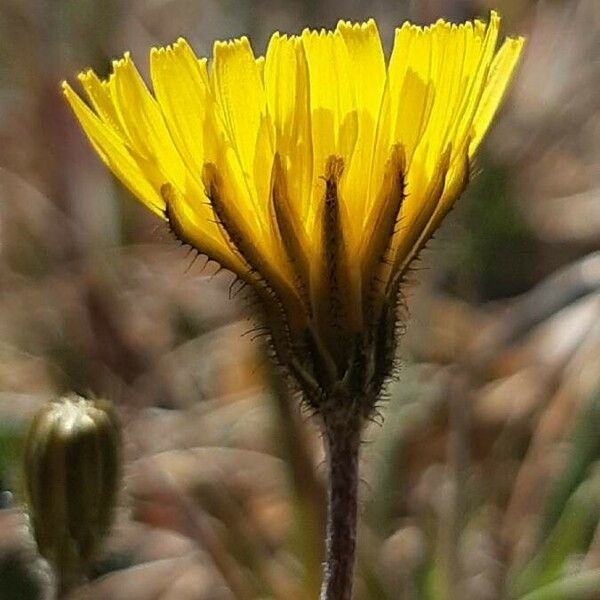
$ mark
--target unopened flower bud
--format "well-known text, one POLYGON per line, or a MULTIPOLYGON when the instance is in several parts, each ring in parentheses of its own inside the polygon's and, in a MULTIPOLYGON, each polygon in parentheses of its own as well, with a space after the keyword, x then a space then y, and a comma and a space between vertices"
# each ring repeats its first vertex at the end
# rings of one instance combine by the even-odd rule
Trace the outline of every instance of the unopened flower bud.
POLYGON ((67 588, 84 578, 110 528, 118 494, 121 449, 119 428, 110 404, 104 401, 90 401, 74 395, 47 404, 35 415, 26 443, 24 461, 25 499, 33 532, 40 554, 49 562, 55 573, 59 586, 67 588))

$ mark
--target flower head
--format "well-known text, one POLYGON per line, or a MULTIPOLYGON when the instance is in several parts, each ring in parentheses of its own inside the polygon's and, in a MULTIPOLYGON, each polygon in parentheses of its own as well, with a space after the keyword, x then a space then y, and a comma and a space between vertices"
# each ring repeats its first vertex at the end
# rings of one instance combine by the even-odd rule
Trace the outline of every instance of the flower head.
POLYGON ((64 82, 64 93, 80 123, 102 160, 145 206, 168 223, 178 238, 227 268, 255 289, 262 301, 278 359, 296 376, 313 405, 339 387, 356 389, 368 397, 376 396, 389 371, 395 342, 396 300, 407 270, 467 184, 471 161, 501 100, 522 48, 523 39, 507 39, 497 51, 499 16, 492 11, 488 25, 479 20, 456 25, 441 20, 424 29, 407 23, 396 30, 393 49, 387 65, 375 21, 358 24, 340 22, 334 31, 303 31, 300 36, 272 35, 264 58, 255 56, 247 38, 215 43, 212 62, 198 58, 185 40, 151 51, 150 68, 153 92, 149 91, 128 54, 114 63, 111 77, 102 82, 91 70, 79 75, 89 106, 64 82))
POLYGON ((35 415, 26 440, 23 465, 26 503, 32 529, 40 554, 50 563, 61 586, 66 588, 84 578, 112 524, 120 481, 121 435, 112 405, 105 401, 94 401, 75 396, 69 396, 43 405, 35 415))

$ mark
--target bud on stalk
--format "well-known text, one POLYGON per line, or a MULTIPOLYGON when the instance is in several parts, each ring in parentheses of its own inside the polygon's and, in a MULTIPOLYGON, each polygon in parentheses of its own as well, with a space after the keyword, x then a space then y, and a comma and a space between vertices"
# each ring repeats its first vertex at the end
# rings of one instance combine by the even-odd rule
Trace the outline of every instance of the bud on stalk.
POLYGON ((120 470, 121 445, 119 427, 110 403, 103 401, 91 401, 75 395, 45 404, 35 416, 26 441, 24 460, 25 501, 35 539, 40 553, 50 564, 55 574, 60 595, 84 580, 104 538, 110 529, 118 493, 120 470))

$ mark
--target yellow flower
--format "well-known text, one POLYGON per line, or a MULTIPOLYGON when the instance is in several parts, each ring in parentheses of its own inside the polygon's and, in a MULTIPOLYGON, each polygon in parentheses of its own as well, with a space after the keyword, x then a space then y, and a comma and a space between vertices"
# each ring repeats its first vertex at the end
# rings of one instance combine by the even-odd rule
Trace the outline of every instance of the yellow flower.
POLYGON ((103 82, 90 70, 79 75, 89 106, 64 82, 64 94, 100 158, 145 206, 167 222, 177 237, 232 271, 256 290, 263 302, 278 358, 307 388, 325 390, 341 380, 376 394, 389 370, 394 337, 396 299, 407 270, 466 185, 471 161, 503 96, 523 46, 523 39, 508 39, 496 50, 500 18, 492 11, 488 25, 478 20, 457 25, 441 21, 424 28, 406 23, 396 30, 393 49, 387 65, 375 21, 359 24, 340 22, 334 31, 303 31, 300 36, 272 35, 264 58, 255 56, 247 38, 215 44, 211 63, 198 58, 185 40, 150 52, 151 94, 128 54, 114 63, 110 78, 103 82))

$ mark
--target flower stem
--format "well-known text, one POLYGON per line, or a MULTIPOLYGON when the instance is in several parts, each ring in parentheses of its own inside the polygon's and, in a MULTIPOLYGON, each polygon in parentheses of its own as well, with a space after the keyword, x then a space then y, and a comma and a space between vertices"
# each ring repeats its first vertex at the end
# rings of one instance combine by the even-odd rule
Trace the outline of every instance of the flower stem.
POLYGON ((362 420, 361 416, 344 411, 341 415, 335 412, 323 416, 324 426, 324 435, 329 472, 326 556, 320 600, 351 600, 352 594, 356 539, 358 480, 358 469, 362 420))

